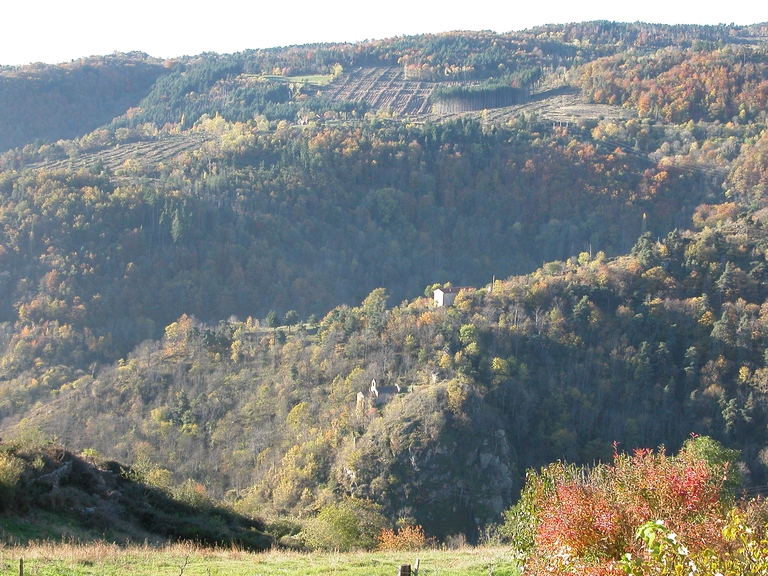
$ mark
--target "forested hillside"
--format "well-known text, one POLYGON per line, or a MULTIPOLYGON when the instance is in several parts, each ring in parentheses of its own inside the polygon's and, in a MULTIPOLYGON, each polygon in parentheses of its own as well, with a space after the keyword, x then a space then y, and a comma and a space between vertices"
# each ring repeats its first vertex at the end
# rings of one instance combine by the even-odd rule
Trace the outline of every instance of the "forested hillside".
POLYGON ((38 427, 70 446, 139 465, 159 489, 169 491, 189 479, 248 514, 306 519, 323 510, 365 501, 390 522, 418 523, 440 537, 461 532, 474 539, 517 498, 527 468, 560 459, 581 463, 610 459, 614 440, 625 447, 666 445, 676 450, 691 433, 706 434, 743 453, 745 482, 765 485, 768 463, 766 429, 766 241, 768 172, 766 27, 702 27, 592 22, 506 34, 456 33, 399 38, 359 44, 301 46, 158 62, 140 55, 119 55, 60 66, 2 69, 3 109, 24 112, 0 121, 11 135, 0 158, 0 411, 3 433, 38 427), (464 287, 453 307, 438 308, 422 295, 449 282, 464 287), (24 124, 39 104, 51 109, 50 125, 33 131, 24 124), (386 403, 371 398, 371 381, 403 389, 386 403), (88 75, 96 98, 92 101, 69 89, 79 75, 88 75), (51 99, 72 99, 73 105, 49 106, 51 99))
POLYGON ((376 122, 356 127, 281 128, 267 131, 250 124, 231 124, 219 118, 203 120, 196 129, 209 136, 202 147, 158 165, 143 165, 131 157, 115 169, 7 171, 0 181, 6 200, 1 217, 7 232, 4 248, 2 320, 19 323, 11 348, 27 343, 7 364, 23 371, 37 357, 49 357, 55 363, 72 363, 72 353, 80 365, 114 359, 185 312, 211 322, 231 315, 264 317, 270 309, 320 315, 339 302, 356 303, 377 286, 387 286, 397 301, 422 292, 425 285, 439 279, 475 284, 535 267, 543 261, 593 249, 617 255, 630 249, 641 230, 643 213, 660 233, 685 224, 695 206, 720 190, 698 172, 668 172, 635 155, 598 148, 595 142, 580 142, 567 132, 534 132, 546 128, 523 120, 489 130, 472 121, 416 127, 376 122), (51 338, 59 343, 44 351, 51 338), (67 336, 56 335, 66 324, 67 336))
POLYGON ((87 58, 56 66, 40 64, 23 67, 0 67, 0 149, 4 150, 37 142, 74 138, 110 122, 114 117, 122 114, 129 108, 138 104, 159 77, 169 72, 173 64, 136 53, 87 58))
MULTIPOLYGON (((203 478, 218 497, 227 491, 235 506, 254 513, 304 515, 346 495, 374 499, 389 518, 411 518, 441 536, 460 531, 472 535, 512 502, 526 468, 563 458, 576 463, 610 459, 614 440, 625 446, 679 446, 690 433, 707 434, 742 450, 748 479, 764 485, 766 470, 766 316, 765 215, 764 210, 720 227, 682 235, 674 231, 660 244, 643 235, 629 255, 608 262, 603 254, 548 264, 533 274, 496 282, 487 289, 462 291, 452 308, 437 308, 425 297, 388 309, 384 289, 376 289, 357 307, 337 307, 317 324, 274 329, 250 319, 207 326, 185 315, 167 327, 162 341, 146 341, 119 364, 55 389, 53 405, 27 413, 30 421, 72 445, 91 448, 130 461, 149 459, 160 469, 172 468, 176 480, 203 478), (379 386, 401 385, 403 392, 379 405, 368 391, 373 378, 379 386)), ((27 383, 25 390, 5 399, 28 405, 47 395, 44 385, 27 383)))

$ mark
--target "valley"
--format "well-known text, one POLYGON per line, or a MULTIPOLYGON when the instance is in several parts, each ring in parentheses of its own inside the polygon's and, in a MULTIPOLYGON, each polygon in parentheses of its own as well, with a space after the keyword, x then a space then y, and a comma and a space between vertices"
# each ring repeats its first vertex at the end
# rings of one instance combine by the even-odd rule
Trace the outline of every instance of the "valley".
MULTIPOLYGON (((626 552, 642 558, 649 575, 661 560, 643 548, 642 538, 690 542, 688 561, 675 549, 663 549, 667 564, 693 562, 714 574, 747 542, 762 556, 765 505, 738 494, 762 492, 768 480, 768 69, 765 26, 670 26, 600 21, 497 34, 485 31, 401 37, 361 43, 320 44, 158 60, 136 53, 1 70, 0 103, 7 141, 0 155, 0 524, 11 555, 37 536, 92 540, 109 526, 108 539, 129 544, 196 541, 222 547, 215 570, 242 570, 223 557, 276 546, 297 551, 401 550, 442 561, 433 546, 476 545, 496 559, 468 560, 466 571, 540 571, 560 544, 577 549, 557 566, 560 573, 626 574, 626 552), (457 296, 449 306, 434 301, 436 289, 457 296), (748 537, 729 545, 723 529, 748 537), (104 106, 95 106, 85 90, 101 95, 104 106), (42 82, 48 82, 45 97, 31 98, 42 82)), ((364 571, 374 563, 391 573, 395 556, 360 559, 364 571)), ((162 566, 179 573, 179 547, 162 566)), ((334 564, 331 557, 297 555, 302 561, 334 564)), ((46 555, 31 543, 23 554, 46 555)))

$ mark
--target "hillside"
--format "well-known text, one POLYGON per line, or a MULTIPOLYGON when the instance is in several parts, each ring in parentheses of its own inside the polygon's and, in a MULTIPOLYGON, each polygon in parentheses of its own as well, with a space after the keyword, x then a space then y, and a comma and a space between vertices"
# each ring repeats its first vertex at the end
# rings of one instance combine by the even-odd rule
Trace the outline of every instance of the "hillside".
POLYGON ((94 462, 93 450, 88 458, 40 441, 35 435, 25 434, 8 443, 0 443, 0 541, 20 543, 47 540, 78 540, 107 539, 114 542, 138 544, 144 542, 194 541, 204 545, 235 545, 250 550, 263 550, 271 546, 272 540, 264 531, 264 524, 238 515, 214 504, 207 496, 202 486, 188 483, 171 490, 165 490, 149 484, 140 465, 133 470, 113 461, 94 462))
MULTIPOLYGON (((397 302, 441 278, 471 285, 535 268, 540 262, 590 250, 616 255, 630 249, 641 230, 644 212, 658 235, 687 223, 695 205, 722 196, 721 176, 705 172, 720 161, 716 155, 698 170, 677 170, 635 153, 624 153, 590 136, 580 142, 569 130, 522 118, 489 131, 473 120, 412 126, 374 120, 364 125, 259 128, 258 124, 228 123, 220 117, 204 119, 188 133, 158 140, 189 149, 163 162, 164 148, 125 143, 112 146, 60 169, 56 159, 38 169, 7 171, 0 178, 5 201, 1 218, 7 231, 3 245, 4 274, 0 321, 18 323, 5 367, 8 378, 27 370, 40 354, 49 362, 83 368, 94 362, 112 361, 186 312, 211 322, 234 315, 264 317, 271 310, 297 310, 302 317, 321 314, 341 302, 356 303, 377 286, 387 286, 397 302), (137 153, 117 165, 126 148, 137 153), (50 337, 60 343, 46 348, 50 337)), ((671 133, 647 127, 650 148, 662 146, 671 133)), ((695 134, 717 148, 725 128, 695 134)))
MULTIPOLYGON (((680 27, 592 22, 499 35, 486 32, 415 36, 357 44, 299 46, 157 62, 138 55, 114 55, 103 65, 134 78, 131 89, 113 91, 97 114, 51 111, 73 120, 67 140, 19 128, 29 138, 0 157, 0 430, 40 429, 78 450, 90 449, 128 464, 142 463, 161 490, 192 480, 242 513, 299 522, 353 505, 391 523, 418 523, 440 538, 461 533, 474 540, 516 500, 527 468, 562 459, 581 464, 610 459, 614 440, 626 447, 664 445, 676 450, 693 431, 743 451, 745 482, 758 487, 766 483, 765 343, 768 53, 765 26, 680 27), (448 283, 467 287, 451 308, 437 308, 421 295, 448 283), (404 389, 389 402, 376 403, 370 396, 371 382, 404 389)), ((4 93, 10 109, 46 75, 86 74, 86 62, 40 70, 2 70, 24 90, 4 93)), ((104 89, 122 84, 105 73, 93 81, 104 89)))
POLYGON ((117 365, 54 390, 55 402, 27 413, 26 423, 59 434, 66 442, 130 460, 149 458, 159 467, 172 469, 176 479, 205 478, 214 494, 236 489, 236 508, 258 514, 305 514, 344 494, 379 502, 389 518, 410 517, 441 537, 458 532, 472 535, 513 501, 525 470, 561 458, 580 463, 609 459, 614 440, 625 446, 680 445, 692 432, 712 436, 743 451, 747 481, 765 484, 765 337, 765 215, 764 211, 721 226, 683 235, 672 233, 660 244, 643 235, 631 255, 608 261, 601 255, 551 263, 533 274, 497 282, 488 289, 463 291, 451 308, 437 308, 423 297, 388 309, 383 289, 374 290, 358 308, 337 307, 317 325, 272 329, 250 319, 207 326, 185 316, 167 327, 162 342, 147 341, 117 365), (404 392, 380 405, 368 390, 374 378, 379 387, 398 384, 404 392))
POLYGON ((0 135, 0 151, 37 142, 70 139, 82 135, 107 123, 138 103, 148 92, 157 79, 170 71, 171 63, 158 60, 139 53, 133 53, 83 59, 58 66, 39 64, 22 67, 0 67, 0 125, 3 129, 0 135))
POLYGON ((768 35, 765 26, 670 26, 638 23, 630 24, 600 21, 578 24, 550 26, 500 35, 488 32, 452 33, 395 38, 358 44, 323 44, 250 51, 227 55, 208 54, 169 61, 158 60, 139 53, 94 57, 59 65, 36 65, 0 68, 0 122, 4 128, 0 150, 46 141, 50 142, 82 136, 103 125, 135 128, 151 122, 158 129, 171 122, 191 126, 203 114, 220 114, 230 121, 243 121, 263 113, 271 120, 295 120, 306 113, 360 113, 367 109, 388 110, 408 116, 428 116, 435 102, 430 98, 436 87, 488 87, 489 81, 536 92, 536 85, 605 57, 616 59, 627 53, 647 55, 661 49, 710 50, 719 46, 759 47, 768 35))

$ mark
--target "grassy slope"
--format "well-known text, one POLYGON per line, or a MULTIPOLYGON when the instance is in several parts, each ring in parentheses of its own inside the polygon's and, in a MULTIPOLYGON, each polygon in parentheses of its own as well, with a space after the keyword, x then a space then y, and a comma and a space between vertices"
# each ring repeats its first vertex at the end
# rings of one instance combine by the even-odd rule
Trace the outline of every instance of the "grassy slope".
POLYGON ((15 544, 32 542, 53 541, 93 541, 106 538, 111 541, 128 542, 132 538, 137 542, 140 535, 145 541, 159 544, 163 542, 148 532, 139 530, 127 531, 116 523, 110 526, 100 529, 90 529, 81 525, 72 515, 40 510, 35 510, 33 514, 21 515, 0 515, 0 548, 3 542, 15 544))
POLYGON ((413 552, 398 552, 302 554, 294 552, 272 551, 265 553, 248 553, 237 550, 204 549, 186 545, 177 545, 163 548, 139 547, 122 548, 109 543, 96 543, 84 545, 43 543, 22 547, 0 547, 0 575, 18 574, 19 558, 24 558, 25 573, 43 576, 64 574, 72 576, 89 575, 133 576, 152 575, 250 575, 286 575, 393 576, 397 574, 399 565, 420 559, 420 574, 424 576, 474 575, 515 576, 520 574, 508 548, 464 548, 450 551, 432 550, 413 552))
POLYGON ((264 524, 217 506, 190 484, 181 485, 174 494, 150 486, 142 482, 139 474, 112 462, 103 463, 102 467, 67 451, 52 446, 26 448, 0 443, 0 543, 25 543, 39 541, 84 541, 107 540, 117 542, 149 542, 160 544, 169 540, 192 541, 208 545, 235 545, 252 550, 266 550, 272 545, 273 539, 262 532, 264 524))

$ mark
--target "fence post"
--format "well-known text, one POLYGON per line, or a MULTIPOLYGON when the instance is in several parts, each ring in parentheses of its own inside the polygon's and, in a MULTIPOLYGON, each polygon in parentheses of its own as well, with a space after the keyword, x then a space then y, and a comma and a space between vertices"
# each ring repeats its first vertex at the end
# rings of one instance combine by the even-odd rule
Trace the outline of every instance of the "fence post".
POLYGON ((418 557, 415 562, 413 573, 413 576, 418 576, 420 560, 418 557))
POLYGON ((408 564, 404 564, 399 567, 398 576, 411 576, 411 566, 408 564))
POLYGON ((20 558, 19 563, 19 576, 23 576, 24 572, 23 562, 24 564, 23 558, 20 558))

